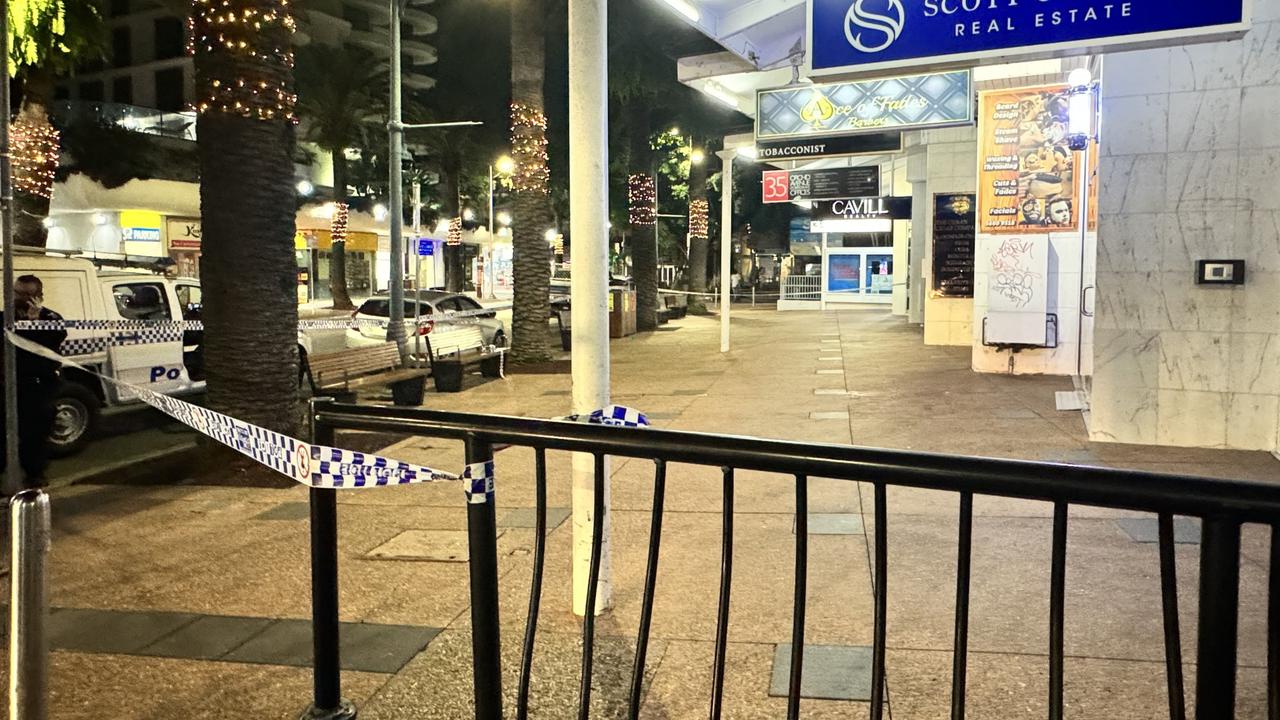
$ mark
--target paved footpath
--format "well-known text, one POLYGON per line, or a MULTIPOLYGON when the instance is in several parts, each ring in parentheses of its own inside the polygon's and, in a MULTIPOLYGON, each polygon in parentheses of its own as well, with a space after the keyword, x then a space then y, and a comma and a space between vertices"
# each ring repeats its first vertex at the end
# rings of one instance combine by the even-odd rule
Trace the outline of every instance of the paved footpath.
MULTIPOLYGON (((87 485, 57 491, 51 577, 54 718, 292 718, 309 700, 309 580, 306 493, 302 490, 175 485, 168 486, 87 485)), ((818 441, 1275 479, 1280 463, 1265 454, 1090 444, 1079 414, 1055 411, 1054 391, 1071 389, 1065 378, 979 376, 968 370, 968 349, 924 347, 919 331, 880 311, 783 314, 735 310, 733 352, 721 356, 715 318, 689 318, 612 344, 614 401, 643 410, 658 427, 818 441)), ((464 504, 460 487, 440 485, 352 492, 339 498, 345 691, 368 720, 468 717, 471 700, 464 504)), ((1076 507, 1069 528, 1066 622, 1066 703, 1069 718, 1167 718, 1154 518, 1076 507)), ((975 508, 968 717, 1005 720, 1046 716, 1050 505, 978 497, 975 508)), ((888 499, 888 693, 892 718, 947 718, 950 681, 957 497, 944 493, 891 489, 888 499)), ((706 717, 720 550, 720 483, 716 470, 674 465, 669 472, 663 543, 643 718, 706 717)), ((830 699, 805 699, 804 718, 866 718, 866 649, 872 637, 870 486, 813 479, 806 640, 817 645, 806 664, 808 693, 830 699)), ((737 479, 735 569, 724 718, 776 718, 785 715, 785 699, 770 694, 790 637, 793 535, 792 484, 786 478, 742 471, 737 479)), ((624 718, 645 563, 654 469, 648 462, 617 460, 612 464, 614 608, 599 621, 593 718, 624 718)), ((552 452, 547 574, 533 680, 532 717, 562 720, 576 707, 579 623, 569 611, 570 498, 567 456, 552 452)), ((505 692, 513 697, 531 571, 533 482, 530 450, 502 451, 497 462, 505 692)), ((1240 718, 1264 717, 1266 530, 1248 527, 1242 570, 1240 718)), ((429 408, 551 417, 569 410, 569 376, 518 374, 452 395, 428 394, 429 408)), ((1198 532, 1184 520, 1177 549, 1184 653, 1194 659, 1198 532)), ((384 451, 394 457, 444 468, 461 466, 459 444, 411 436, 384 451)))

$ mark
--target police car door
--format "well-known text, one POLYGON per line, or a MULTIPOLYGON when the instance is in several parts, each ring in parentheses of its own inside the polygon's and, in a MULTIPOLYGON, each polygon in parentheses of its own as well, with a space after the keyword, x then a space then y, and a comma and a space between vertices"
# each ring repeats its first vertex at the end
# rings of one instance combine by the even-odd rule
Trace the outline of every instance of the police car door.
MULTIPOLYGON (((112 375, 115 379, 167 394, 179 392, 188 388, 191 384, 183 363, 183 334, 181 328, 172 322, 176 319, 172 299, 163 280, 141 277, 136 280, 124 279, 111 283, 114 316, 125 323, 110 333, 109 361, 112 375)), ((124 388, 114 388, 120 401, 136 399, 136 393, 124 388)))

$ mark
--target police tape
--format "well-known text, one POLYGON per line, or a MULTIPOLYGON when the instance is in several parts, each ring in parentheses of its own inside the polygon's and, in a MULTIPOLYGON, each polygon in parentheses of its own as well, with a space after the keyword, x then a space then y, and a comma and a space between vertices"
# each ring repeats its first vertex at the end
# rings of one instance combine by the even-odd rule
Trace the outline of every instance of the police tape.
MULTIPOLYGON (((204 331, 204 323, 199 320, 89 320, 62 319, 58 320, 19 320, 14 323, 14 330, 59 330, 70 329, 104 331, 136 331, 161 330, 204 331)), ((508 304, 469 311, 454 311, 422 316, 417 319, 408 316, 405 321, 423 326, 437 325, 466 324, 466 320, 475 322, 499 310, 511 309, 508 304)), ((331 329, 355 329, 363 327, 389 327, 390 319, 352 317, 347 319, 300 320, 297 325, 299 330, 331 329)))
MULTIPOLYGON (((468 504, 492 503, 496 486, 493 461, 469 464, 460 475, 376 455, 306 442, 139 386, 112 378, 57 354, 10 331, 6 331, 7 338, 18 348, 47 359, 92 374, 107 382, 135 393, 141 401, 198 432, 303 485, 328 489, 354 489, 445 482, 462 482, 468 504)), ((643 413, 622 406, 610 405, 593 413, 571 416, 565 420, 612 426, 641 427, 649 424, 643 413)))

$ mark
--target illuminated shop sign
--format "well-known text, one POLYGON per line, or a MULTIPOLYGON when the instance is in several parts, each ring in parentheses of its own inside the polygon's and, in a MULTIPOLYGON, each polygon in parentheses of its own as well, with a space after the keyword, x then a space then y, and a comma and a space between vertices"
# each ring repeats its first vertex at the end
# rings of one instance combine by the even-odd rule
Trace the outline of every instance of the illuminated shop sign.
POLYGON ((970 71, 883 78, 854 82, 791 86, 758 91, 756 141, 803 137, 827 137, 894 130, 968 124, 973 122, 973 95, 970 71))
POLYGON ((1249 28, 1249 0, 1032 0, 808 0, 807 16, 811 71, 817 74, 895 68, 947 62, 970 62, 988 58, 1008 59, 1090 52, 1109 46, 1137 47, 1186 43, 1186 38, 1216 39, 1241 33, 1249 28))

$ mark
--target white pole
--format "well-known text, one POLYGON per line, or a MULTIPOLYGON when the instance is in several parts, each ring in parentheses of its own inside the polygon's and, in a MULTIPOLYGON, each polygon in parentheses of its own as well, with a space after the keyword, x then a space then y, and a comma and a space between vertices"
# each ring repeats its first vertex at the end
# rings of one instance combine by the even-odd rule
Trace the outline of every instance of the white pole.
POLYGON ((415 356, 422 358, 422 339, 419 330, 421 326, 421 286, 422 282, 421 267, 421 254, 418 245, 421 241, 421 184, 415 181, 412 187, 413 221, 413 229, 414 241, 413 254, 415 259, 414 268, 415 302, 414 321, 414 340, 415 356))
POLYGON ((828 234, 825 232, 821 234, 821 253, 819 279, 819 289, 820 311, 826 312, 826 289, 827 285, 826 281, 826 277, 828 261, 828 234))
POLYGON ((721 203, 721 251, 720 294, 721 342, 720 352, 725 353, 730 349, 731 262, 732 248, 732 224, 733 160, 737 154, 737 150, 724 150, 717 153, 722 160, 721 203))
MULTIPOLYGON (((571 281, 572 371, 573 412, 586 414, 609 404, 610 370, 608 312, 608 189, 607 0, 569 0, 569 85, 570 201, 573 210, 570 227, 574 253, 571 281)), ((586 615, 593 522, 603 522, 601 568, 594 613, 598 613, 611 606, 609 462, 605 459, 604 518, 593 517, 595 494, 593 456, 577 452, 573 457, 573 608, 578 615, 586 615)))

